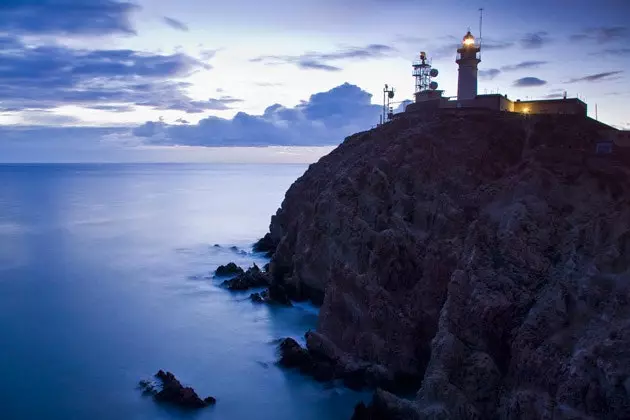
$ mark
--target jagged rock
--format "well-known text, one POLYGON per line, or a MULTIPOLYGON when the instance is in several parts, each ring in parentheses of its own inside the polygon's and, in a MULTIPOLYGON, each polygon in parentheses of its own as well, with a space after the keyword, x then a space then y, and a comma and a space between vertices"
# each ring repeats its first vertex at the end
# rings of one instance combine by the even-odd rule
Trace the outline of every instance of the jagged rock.
MULTIPOLYGON (((418 420, 426 418, 445 420, 450 420, 452 417, 447 416, 439 407, 434 407, 432 413, 426 417, 421 417, 418 413, 414 403, 410 401, 401 399, 392 394, 382 390, 378 389, 374 394, 372 401, 367 407, 363 402, 356 404, 353 415, 352 420, 418 420)), ((471 419, 474 417, 460 417, 463 419, 471 419)))
POLYGON ((253 302, 258 303, 276 304, 286 306, 292 306, 292 303, 285 289, 281 286, 272 284, 265 290, 261 293, 254 293, 250 295, 250 298, 253 302))
POLYGON ((250 299, 255 303, 265 303, 265 301, 261 294, 262 293, 254 293, 250 295, 250 299))
POLYGON ((254 244, 253 249, 254 252, 261 252, 265 253, 268 257, 272 257, 271 256, 275 250, 277 245, 268 232, 266 235, 254 244))
POLYGON ((279 345, 280 358, 279 363, 284 366, 290 368, 310 369, 310 367, 313 361, 308 351, 300 346, 293 338, 284 338, 279 345))
MULTIPOLYGON (((630 343, 630 160, 627 155, 592 156, 604 128, 595 121, 571 115, 534 115, 525 119, 516 114, 449 112, 421 115, 406 115, 376 129, 349 137, 341 146, 315 164, 287 191, 283 204, 271 221, 269 236, 277 246, 269 266, 273 283, 284 287, 292 299, 306 298, 322 302, 317 331, 356 364, 380 365, 397 378, 422 378, 422 384, 412 408, 421 418, 630 418, 630 343)), ((362 377, 344 361, 334 368, 362 377)))
POLYGON ((194 409, 203 408, 216 403, 215 397, 208 397, 202 400, 191 387, 184 387, 171 372, 165 372, 161 370, 156 373, 155 377, 161 382, 161 386, 158 386, 151 381, 143 380, 138 384, 145 394, 152 395, 155 400, 159 402, 169 403, 183 408, 194 409))
POLYGON ((266 301, 270 303, 276 303, 282 305, 288 306, 292 306, 291 301, 287 292, 283 286, 279 285, 272 284, 268 289, 263 292, 263 296, 266 301))
POLYGON ((232 262, 231 262, 226 265, 223 265, 219 266, 215 272, 215 276, 222 277, 236 275, 243 274, 244 270, 243 269, 232 262))
POLYGON ((308 332, 306 336, 307 348, 302 347, 292 338, 283 339, 279 346, 280 365, 290 368, 298 368, 303 374, 313 377, 316 381, 324 382, 336 379, 342 380, 345 385, 352 389, 359 390, 369 387, 383 386, 387 387, 392 385, 391 375, 381 367, 364 363, 358 363, 339 353, 332 343, 327 342, 325 337, 321 336, 314 332, 308 332))
POLYGON ((269 285, 270 281, 268 273, 263 273, 255 263, 254 265, 242 273, 231 279, 227 280, 222 283, 222 286, 234 291, 244 291, 253 288, 264 287, 269 285))

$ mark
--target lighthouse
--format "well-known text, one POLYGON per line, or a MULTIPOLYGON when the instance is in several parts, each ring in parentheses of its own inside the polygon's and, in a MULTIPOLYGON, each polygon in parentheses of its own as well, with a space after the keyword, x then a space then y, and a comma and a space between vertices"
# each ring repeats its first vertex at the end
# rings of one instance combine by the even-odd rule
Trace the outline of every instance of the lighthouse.
POLYGON ((479 57, 480 49, 476 42, 474 37, 470 31, 464 36, 461 47, 457 51, 457 57, 456 62, 459 66, 458 85, 458 100, 468 100, 475 99, 477 95, 478 85, 478 64, 482 61, 479 57))

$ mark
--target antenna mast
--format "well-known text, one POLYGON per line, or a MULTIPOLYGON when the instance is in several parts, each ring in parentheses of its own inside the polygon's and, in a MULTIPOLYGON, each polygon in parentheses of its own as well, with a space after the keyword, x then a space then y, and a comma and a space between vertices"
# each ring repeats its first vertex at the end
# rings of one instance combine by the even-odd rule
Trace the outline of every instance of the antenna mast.
POLYGON ((482 53, 481 49, 483 40, 482 34, 483 20, 483 14, 484 8, 480 8, 479 10, 480 14, 479 29, 479 46, 480 50, 479 54, 479 58, 481 58, 481 53, 482 53))

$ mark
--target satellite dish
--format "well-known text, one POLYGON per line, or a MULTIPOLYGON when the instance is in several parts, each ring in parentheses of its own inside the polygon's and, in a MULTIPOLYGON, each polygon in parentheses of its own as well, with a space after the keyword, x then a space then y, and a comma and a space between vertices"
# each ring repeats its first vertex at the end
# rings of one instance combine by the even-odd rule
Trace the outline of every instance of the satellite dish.
POLYGON ((395 91, 390 91, 388 95, 390 99, 394 98, 395 93, 393 92, 395 91))
POLYGON ((430 75, 432 77, 437 77, 439 73, 438 69, 433 68, 432 70, 431 68, 430 75))
POLYGON ((438 87, 438 83, 434 81, 430 83, 429 88, 432 90, 436 90, 438 87))

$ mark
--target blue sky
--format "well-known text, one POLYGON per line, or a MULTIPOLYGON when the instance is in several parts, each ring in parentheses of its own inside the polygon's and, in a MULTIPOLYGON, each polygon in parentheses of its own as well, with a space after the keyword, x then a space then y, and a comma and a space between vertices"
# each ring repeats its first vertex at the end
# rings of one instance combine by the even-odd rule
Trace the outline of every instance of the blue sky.
POLYGON ((410 65, 420 50, 427 52, 441 73, 437 80, 449 96, 456 95, 457 66, 454 62, 456 46, 468 28, 478 33, 478 7, 485 8, 480 93, 499 91, 513 98, 558 97, 564 91, 587 100, 592 117, 597 103, 600 120, 619 127, 630 128, 629 100, 630 28, 628 22, 630 0, 529 0, 525 2, 437 0, 347 0, 343 1, 233 0, 227 2, 184 0, 5 0, 0 3, 0 161, 310 161, 331 149, 347 135, 373 126, 378 120, 383 83, 395 86, 398 100, 412 98, 413 88, 410 65))

